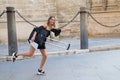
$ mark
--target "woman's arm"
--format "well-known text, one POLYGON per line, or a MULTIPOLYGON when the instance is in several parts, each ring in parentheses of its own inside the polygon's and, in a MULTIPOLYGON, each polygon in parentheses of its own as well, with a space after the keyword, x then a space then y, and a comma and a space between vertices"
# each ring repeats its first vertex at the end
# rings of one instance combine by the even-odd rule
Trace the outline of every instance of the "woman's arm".
POLYGON ((32 43, 34 41, 37 34, 37 32, 35 31, 31 39, 32 43))

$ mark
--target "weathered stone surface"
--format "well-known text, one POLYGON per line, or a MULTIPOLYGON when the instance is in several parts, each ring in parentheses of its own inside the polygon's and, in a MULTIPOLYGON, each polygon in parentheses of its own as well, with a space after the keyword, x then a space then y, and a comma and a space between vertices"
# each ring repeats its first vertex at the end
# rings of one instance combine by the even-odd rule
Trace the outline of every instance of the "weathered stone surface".
MULTIPOLYGON (((80 9, 80 7, 86 6, 90 8, 91 10, 92 15, 100 22, 106 25, 114 25, 120 23, 120 1, 118 0, 0 0, 0 13, 4 10, 6 10, 6 7, 10 6, 15 7, 15 9, 19 11, 23 17, 24 17, 29 21, 37 25, 41 25, 45 23, 46 23, 47 18, 51 15, 56 16, 56 18, 58 22, 58 26, 62 26, 72 19, 75 15, 80 9), (104 1, 107 1, 106 7, 104 1)), ((89 36, 92 37, 96 37, 116 36, 120 36, 120 27, 110 28, 104 27, 100 25, 95 22, 89 17, 88 20, 88 28, 89 36)), ((16 21, 17 33, 17 37, 19 41, 23 41, 27 39, 31 30, 32 30, 32 26, 27 23, 16 14, 16 21)), ((64 37, 79 37, 80 22, 79 22, 80 17, 78 16, 73 23, 70 24, 66 27, 69 27, 73 30, 71 31, 66 32, 67 34, 62 33, 61 36, 64 37)), ((1 17, 0 18, 0 42, 7 42, 7 32, 6 13, 1 17)))

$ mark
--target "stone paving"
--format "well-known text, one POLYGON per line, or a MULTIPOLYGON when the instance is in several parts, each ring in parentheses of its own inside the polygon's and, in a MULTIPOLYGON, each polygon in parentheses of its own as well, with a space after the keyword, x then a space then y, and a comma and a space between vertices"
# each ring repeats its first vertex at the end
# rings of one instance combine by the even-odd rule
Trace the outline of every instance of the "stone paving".
MULTIPOLYGON (((49 56, 51 53, 48 52, 59 52, 66 49, 66 47, 60 48, 54 46, 53 45, 51 49, 51 45, 49 43, 47 44, 48 58, 44 68, 46 71, 46 76, 35 75, 39 66, 41 58, 41 56, 33 58, 18 60, 15 62, 14 63, 11 61, 0 62, 0 80, 119 80, 120 78, 120 63, 119 65, 120 60, 119 55, 120 57, 120 38, 96 38, 94 39, 89 39, 89 49, 90 51, 85 53, 81 51, 76 54, 75 53, 71 54, 68 52, 67 56, 66 54, 60 56, 60 55, 49 56), (96 51, 98 52, 95 52, 96 51)), ((67 43, 71 43, 71 47, 70 50, 71 50, 75 49, 80 50, 80 44, 77 44, 81 41, 77 38, 73 39, 67 39, 59 40, 67 43)), ((0 56, 1 58, 7 55, 8 55, 7 48, 7 45, 3 44, 1 44, 0 47, 0 56), (6 52, 7 54, 5 54, 6 52)), ((30 48, 28 43, 20 43, 18 47, 19 48, 19 52, 25 51, 30 48)), ((51 42, 57 45, 61 45, 62 46, 59 42, 51 42)), ((37 50, 35 54, 39 52, 37 50)))
POLYGON ((80 54, 63 55, 59 56, 49 56, 46 63, 44 70, 46 70, 46 76, 36 75, 37 69, 38 69, 41 57, 34 58, 22 60, 19 60, 15 62, 14 63, 10 61, 6 62, 0 62, 0 80, 120 80, 120 50, 112 50, 110 51, 95 52, 80 54))
MULTIPOLYGON (((94 50, 94 49, 97 50, 95 49, 106 48, 110 48, 112 47, 115 48, 113 47, 118 48, 120 47, 120 38, 119 37, 115 38, 117 37, 113 38, 92 38, 88 40, 89 49, 94 50)), ((51 52, 62 51, 66 50, 68 44, 70 43, 71 45, 70 50, 74 50, 75 49, 80 50, 80 39, 78 38, 67 38, 65 39, 66 38, 59 40, 63 42, 67 44, 63 44, 59 42, 49 42, 55 44, 56 45, 64 47, 63 48, 52 45, 48 43, 46 44, 48 55, 50 51, 51 52)), ((25 43, 18 43, 18 52, 28 51, 29 50, 29 46, 28 42, 23 42, 25 43)), ((8 55, 8 45, 6 44, 0 44, 0 56, 3 56, 8 55)), ((34 53, 39 53, 39 50, 38 50, 34 53)))

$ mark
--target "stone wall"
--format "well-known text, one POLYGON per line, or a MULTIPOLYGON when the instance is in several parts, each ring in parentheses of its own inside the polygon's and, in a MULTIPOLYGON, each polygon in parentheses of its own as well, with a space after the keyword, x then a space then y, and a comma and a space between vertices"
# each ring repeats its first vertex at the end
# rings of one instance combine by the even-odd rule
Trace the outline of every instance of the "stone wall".
MULTIPOLYGON (((55 0, 0 0, 0 12, 1 14, 3 10, 6 10, 6 7, 14 7, 15 9, 16 10, 25 18, 32 23, 38 26, 45 24, 47 19, 50 15, 55 15, 55 17, 57 12, 56 11, 55 0)), ((26 41, 26 40, 28 37, 30 33, 33 28, 33 26, 32 26, 27 23, 21 18, 19 17, 17 13, 16 14, 16 21, 17 37, 18 41, 26 41)), ((6 12, 0 19, 0 42, 7 42, 8 40, 7 25, 6 12)))
MULTIPOLYGON (((117 25, 115 24, 120 24, 120 0, 88 0, 87 4, 88 4, 89 9, 91 10, 91 14, 93 15, 95 19, 99 21, 101 23, 105 25, 112 26, 117 25)), ((87 24, 89 24, 88 28, 89 32, 89 36, 94 37, 114 37, 112 36, 116 37, 114 36, 119 37, 120 35, 120 25, 116 27, 106 27, 102 26, 97 23, 92 19, 91 18, 90 16, 88 19, 89 23, 87 24)))
MULTIPOLYGON (((0 13, 4 10, 6 10, 6 7, 11 6, 13 7, 20 12, 20 14, 24 16, 26 19, 34 24, 39 25, 37 26, 44 24, 49 16, 52 15, 56 16, 57 24, 57 26, 62 26, 72 19, 75 15, 80 9, 81 5, 82 7, 86 7, 86 6, 91 10, 91 14, 100 22, 107 25, 114 25, 120 23, 119 20, 120 22, 120 0, 0 0, 0 13)), ((105 27, 102 26, 93 21, 89 16, 88 18, 88 28, 89 36, 92 37, 98 37, 120 36, 120 27, 111 28, 105 27)), ((29 34, 33 28, 33 26, 32 26, 27 23, 16 14, 16 21, 17 37, 18 41, 26 41, 27 37, 28 39, 29 34)), ((79 37, 80 29, 80 17, 78 16, 75 20, 75 21, 69 24, 66 28, 71 28, 71 31, 67 31, 65 35, 64 32, 61 35, 61 37, 79 37)), ((8 39, 7 34, 7 28, 6 13, 1 17, 0 18, 0 42, 7 42, 8 39)))
MULTIPOLYGON (((86 5, 86 0, 56 0, 57 8, 57 17, 59 22, 59 26, 62 26, 71 20, 78 12, 79 10, 80 12, 80 7, 85 7, 86 5)), ((71 23, 68 25, 67 25, 66 29, 67 27, 71 28, 71 31, 66 32, 66 34, 62 33, 61 36, 64 37, 79 37, 80 29, 80 21, 79 23, 80 19, 80 16, 78 15, 76 19, 71 23)))

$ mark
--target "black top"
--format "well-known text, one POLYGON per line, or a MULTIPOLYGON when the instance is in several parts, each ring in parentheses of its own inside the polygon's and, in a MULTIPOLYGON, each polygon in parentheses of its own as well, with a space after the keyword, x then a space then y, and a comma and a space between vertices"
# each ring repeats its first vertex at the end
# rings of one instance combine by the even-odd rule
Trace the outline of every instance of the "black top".
POLYGON ((35 42, 39 44, 40 45, 41 45, 46 42, 46 36, 47 38, 50 34, 50 31, 54 32, 55 36, 58 36, 60 34, 61 30, 62 29, 55 29, 47 30, 43 27, 45 26, 39 26, 41 27, 37 27, 33 29, 28 39, 29 43, 35 31, 37 32, 36 39, 35 37, 35 42))

